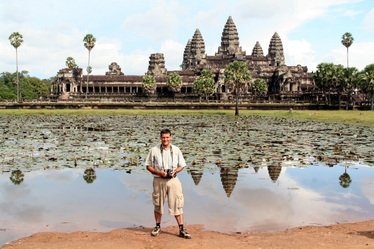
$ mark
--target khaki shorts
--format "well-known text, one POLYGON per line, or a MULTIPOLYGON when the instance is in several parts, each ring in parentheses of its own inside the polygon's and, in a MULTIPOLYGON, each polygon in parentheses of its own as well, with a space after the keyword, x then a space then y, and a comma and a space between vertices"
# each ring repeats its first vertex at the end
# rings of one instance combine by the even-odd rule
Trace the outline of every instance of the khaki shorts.
POLYGON ((178 178, 167 179, 156 177, 154 177, 153 184, 153 192, 152 196, 154 207, 154 211, 163 214, 163 208, 166 198, 168 199, 168 203, 169 211, 170 215, 178 215, 183 214, 184 198, 182 191, 182 187, 180 182, 178 178))

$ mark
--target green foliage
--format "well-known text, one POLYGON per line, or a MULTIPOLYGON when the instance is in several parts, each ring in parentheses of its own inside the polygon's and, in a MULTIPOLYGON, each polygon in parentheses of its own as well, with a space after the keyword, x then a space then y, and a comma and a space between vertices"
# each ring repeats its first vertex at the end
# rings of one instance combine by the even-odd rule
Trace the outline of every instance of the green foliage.
POLYGON ((227 66, 224 73, 225 81, 225 82, 229 87, 233 89, 233 90, 236 95, 240 94, 240 92, 246 88, 251 78, 251 74, 245 62, 241 61, 235 61, 227 65, 227 66))
POLYGON ((13 32, 9 37, 10 42, 13 47, 17 49, 22 44, 23 40, 23 36, 18 32, 13 32))
POLYGON ((341 43, 347 48, 351 46, 353 43, 354 39, 351 33, 347 32, 343 34, 342 37, 341 43))
POLYGON ((206 99, 211 95, 215 93, 216 92, 216 88, 214 78, 214 76, 211 70, 207 69, 204 69, 201 74, 193 83, 193 88, 194 92, 195 92, 201 96, 205 96, 206 99))
POLYGON ((35 77, 27 77, 20 80, 21 87, 21 93, 22 99, 26 100, 30 100, 37 99, 41 97, 47 97, 49 94, 50 88, 49 84, 47 80, 41 80, 35 77))
POLYGON ((344 173, 339 177, 339 182, 340 186, 344 188, 348 188, 350 185, 352 181, 350 176, 348 175, 350 174, 344 173))
POLYGON ((367 65, 362 72, 361 84, 361 88, 371 101, 371 110, 374 110, 374 64, 369 64, 371 65, 367 65))
POLYGON ((96 38, 91 34, 86 34, 86 35, 83 40, 84 41, 84 45, 89 51, 93 49, 92 48, 95 46, 96 38))
POLYGON ((339 92, 341 92, 344 88, 345 87, 343 79, 344 77, 344 67, 341 65, 336 65, 332 63, 321 63, 317 66, 317 70, 314 75, 314 79, 317 86, 319 88, 323 91, 331 90, 335 90, 339 92))
POLYGON ((268 86, 266 81, 263 79, 256 79, 253 83, 251 87, 251 91, 252 91, 254 95, 264 95, 266 94, 268 90, 268 86))
POLYGON ((143 87, 147 93, 154 93, 154 92, 156 88, 156 81, 154 76, 149 74, 145 74, 143 77, 142 84, 143 82, 143 87))
MULTIPOLYGON (((50 92, 50 82, 47 80, 41 80, 35 77, 31 77, 24 71, 20 73, 20 81, 21 89, 20 96, 21 94, 21 99, 25 100, 29 100, 38 99, 41 97, 47 97, 50 92)), ((15 84, 16 80, 16 73, 3 72, 0 77, 0 100, 15 100, 17 95, 16 94, 16 88, 15 84)))
POLYGON ((67 57, 66 62, 65 61, 66 66, 70 69, 76 68, 78 67, 76 63, 74 58, 72 57, 67 57))
POLYGON ((372 98, 374 97, 374 64, 369 64, 371 65, 367 65, 362 72, 361 84, 360 85, 362 90, 368 95, 372 98))
POLYGON ((181 89, 182 84, 182 80, 179 74, 178 74, 174 72, 170 74, 169 74, 167 78, 167 84, 170 89, 174 92, 179 92, 181 89))
POLYGON ((233 91, 235 95, 236 99, 235 115, 239 115, 238 105, 239 97, 240 93, 245 89, 246 89, 249 82, 251 78, 251 74, 245 62, 241 61, 235 61, 229 64, 228 64, 226 68, 225 67, 224 78, 225 82, 233 91))

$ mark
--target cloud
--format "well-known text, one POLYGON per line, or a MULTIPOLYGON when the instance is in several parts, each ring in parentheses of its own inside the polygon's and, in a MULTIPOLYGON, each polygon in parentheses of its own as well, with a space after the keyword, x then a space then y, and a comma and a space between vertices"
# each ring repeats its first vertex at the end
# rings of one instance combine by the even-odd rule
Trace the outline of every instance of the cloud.
POLYGON ((164 55, 166 63, 166 68, 169 70, 173 70, 180 69, 179 66, 182 62, 183 54, 185 46, 185 45, 172 40, 166 40, 166 41, 162 43, 160 51, 165 54, 164 55))
POLYGON ((128 17, 124 20, 123 25, 124 30, 132 35, 141 39, 146 39, 150 41, 155 41, 160 42, 166 39, 175 38, 178 27, 178 15, 180 11, 178 4, 174 1, 159 0, 153 2, 150 9, 144 13, 136 13, 128 17))
MULTIPOLYGON (((11 32, 18 31, 24 35, 25 42, 20 49, 20 69, 29 71, 31 76, 46 77, 54 76, 58 70, 65 66, 65 59, 71 55, 84 70, 87 65, 87 52, 82 43, 83 35, 88 32, 96 36, 97 44, 92 52, 92 65, 94 74, 104 74, 108 69, 108 65, 114 61, 118 62, 126 74, 142 74, 147 71, 149 54, 157 52, 164 52, 167 70, 177 70, 183 58, 183 51, 187 40, 191 38, 196 28, 200 29, 204 38, 207 54, 213 55, 220 44, 222 31, 228 16, 232 15, 237 27, 242 48, 250 55, 256 41, 260 42, 265 54, 271 37, 275 31, 279 33, 284 43, 287 59, 286 63, 306 65, 313 69, 320 51, 313 51, 315 47, 312 42, 301 38, 291 38, 295 33, 302 38, 304 25, 328 16, 358 16, 363 12, 351 7, 360 0, 318 0, 314 1, 304 0, 297 1, 293 0, 276 1, 272 0, 257 1, 253 0, 241 0, 230 2, 222 0, 212 1, 181 1, 163 0, 149 1, 133 4, 128 1, 120 1, 112 0, 105 4, 95 0, 87 7, 87 15, 82 15, 78 10, 86 7, 83 3, 70 0, 62 3, 43 0, 36 2, 7 0, 0 3, 1 10, 0 21, 4 24, 0 34, 0 71, 14 71, 15 57, 14 50, 9 44, 8 38, 11 32)), ((373 32, 374 9, 368 12, 362 23, 367 31, 373 32)))
POLYGON ((367 14, 364 19, 363 24, 365 30, 369 32, 374 32, 374 8, 372 8, 367 14))
POLYGON ((372 205, 374 205, 374 178, 370 178, 368 177, 364 179, 363 180, 361 186, 361 187, 363 194, 372 205))
MULTIPOLYGON (((364 69, 368 65, 374 63, 373 59, 374 57, 374 41, 372 42, 354 42, 349 49, 349 66, 358 68, 360 70, 364 69)), ((334 49, 324 57, 321 61, 326 62, 332 62, 338 64, 346 65, 346 48, 342 45, 338 48, 334 49)))
POLYGON ((317 64, 318 64, 316 60, 315 51, 314 51, 311 43, 305 40, 289 40, 287 39, 283 41, 283 45, 286 58, 285 58, 287 66, 288 65, 296 65, 300 64, 305 65, 309 65, 308 69, 309 71, 314 70, 315 70, 317 64))

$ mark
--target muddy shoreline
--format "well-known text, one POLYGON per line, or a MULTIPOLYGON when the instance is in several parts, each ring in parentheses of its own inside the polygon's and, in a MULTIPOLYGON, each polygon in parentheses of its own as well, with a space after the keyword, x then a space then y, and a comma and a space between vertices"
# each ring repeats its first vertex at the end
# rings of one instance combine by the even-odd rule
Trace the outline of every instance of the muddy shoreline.
POLYGON ((86 232, 82 231, 70 233, 50 232, 37 233, 28 237, 24 238, 6 244, 1 248, 8 249, 41 249, 45 248, 52 249, 62 248, 77 249, 100 248, 104 249, 108 248, 161 248, 203 248, 286 248, 290 249, 295 248, 322 248, 327 249, 338 248, 374 248, 374 220, 360 222, 322 226, 312 226, 298 227, 276 232, 223 233, 204 230, 202 225, 192 225, 187 227, 193 236, 191 240, 182 239, 177 236, 177 226, 163 228, 161 234, 157 237, 151 237, 149 233, 151 229, 142 227, 136 228, 126 228, 116 229, 109 232, 86 232))

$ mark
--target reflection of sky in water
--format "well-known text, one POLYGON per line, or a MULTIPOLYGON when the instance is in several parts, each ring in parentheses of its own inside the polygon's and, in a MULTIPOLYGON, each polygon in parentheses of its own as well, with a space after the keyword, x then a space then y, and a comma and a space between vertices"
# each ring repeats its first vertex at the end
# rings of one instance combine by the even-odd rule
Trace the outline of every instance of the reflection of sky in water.
MULTIPOLYGON (((256 174, 253 168, 245 168, 238 171, 237 181, 229 199, 222 185, 220 171, 211 169, 204 172, 199 185, 195 185, 190 174, 186 171, 179 175, 183 184, 186 201, 185 210, 187 224, 204 224, 207 229, 222 231, 265 230, 273 230, 302 225, 329 224, 374 218, 372 212, 374 204, 374 169, 369 167, 349 167, 347 171, 353 180, 348 188, 342 188, 339 184, 339 177, 344 171, 344 167, 338 166, 332 168, 315 166, 306 168, 283 168, 277 182, 270 179, 267 167, 262 167, 256 174)), ((9 179, 10 173, 0 174, 0 245, 8 241, 40 231, 56 231, 97 230, 104 231, 119 227, 140 226, 153 227, 153 207, 150 199, 152 179, 152 175, 141 173, 130 174, 110 169, 96 169, 96 180, 90 185, 83 180, 83 169, 66 169, 55 171, 35 171, 24 173, 24 181, 19 185, 14 185, 9 179)), ((174 218, 166 215, 163 220, 163 226, 175 224, 174 218)))

